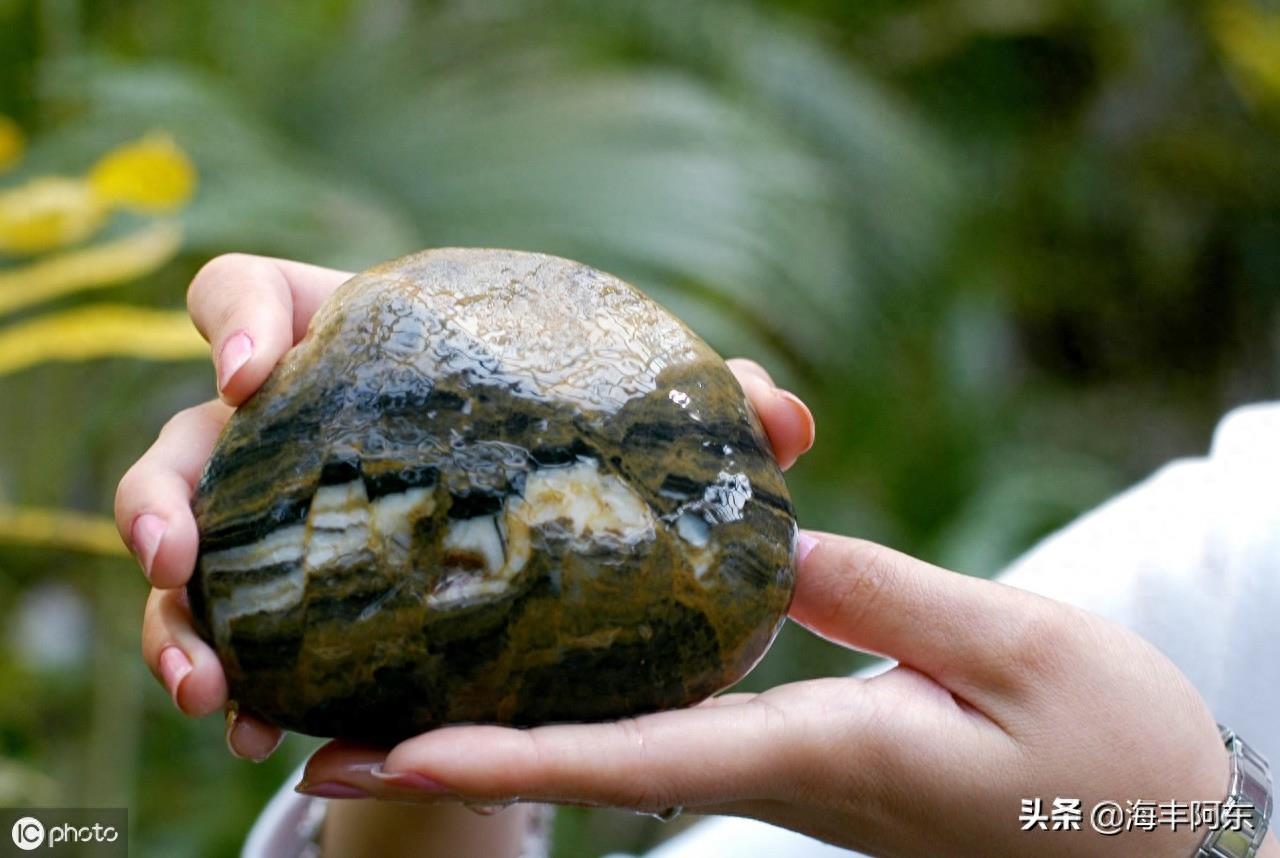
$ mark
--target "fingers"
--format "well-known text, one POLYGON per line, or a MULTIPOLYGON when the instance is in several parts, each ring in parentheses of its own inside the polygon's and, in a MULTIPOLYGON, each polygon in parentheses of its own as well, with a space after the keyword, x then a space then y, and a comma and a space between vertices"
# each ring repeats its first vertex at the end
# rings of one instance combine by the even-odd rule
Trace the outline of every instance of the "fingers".
POLYGON ((382 770, 389 749, 370 746, 338 739, 325 744, 308 759, 302 779, 296 788, 300 793, 325 798, 362 798, 375 797, 394 798, 396 793, 403 791, 408 793, 407 798, 426 802, 436 798, 443 800, 448 797, 383 783, 378 776, 382 770))
POLYGON ((190 508, 190 497, 222 427, 232 410, 221 402, 209 402, 178 413, 164 426, 155 442, 121 479, 115 498, 115 520, 122 538, 133 552, 153 585, 163 589, 184 585, 193 570, 198 546, 198 533, 190 508))
POLYGON ((798 552, 796 591, 790 612, 791 618, 826 638, 865 651, 886 655, 931 677, 986 714, 1001 706, 1011 693, 1043 683, 1044 674, 1071 651, 1068 625, 1054 603, 1015 588, 948 571, 868 541, 805 531, 798 552))
POLYGON ((142 648, 144 661, 166 690, 177 708, 186 715, 200 717, 227 708, 226 740, 229 750, 238 757, 259 762, 266 759, 279 745, 283 737, 282 730, 238 709, 234 702, 228 703, 225 674, 214 652, 195 632, 184 589, 161 590, 153 589, 148 600, 143 620, 142 648))
POLYGON ((227 713, 226 739, 228 748, 234 756, 256 762, 261 762, 266 759, 276 750, 283 739, 283 731, 276 727, 268 724, 251 714, 240 711, 233 701, 228 705, 227 713))
POLYGON ((318 307, 351 274, 291 261, 241 254, 226 254, 209 261, 194 278, 187 295, 188 308, 195 326, 211 344, 219 393, 225 402, 236 406, 259 387, 283 354, 305 335, 306 327, 318 307))
POLYGON ((770 797, 788 789, 787 773, 797 737, 780 708, 757 702, 697 707, 605 723, 544 726, 526 730, 486 726, 446 727, 409 740, 392 749, 380 765, 382 751, 341 746, 319 752, 307 765, 305 784, 341 784, 372 796, 428 801, 458 799, 481 803, 501 803, 515 799, 613 806, 654 811, 677 805, 693 807, 770 797))
POLYGON ((775 457, 784 470, 792 466, 799 456, 812 447, 815 436, 815 427, 812 414, 800 399, 790 392, 777 388, 768 374, 759 364, 746 359, 736 358, 727 362, 759 416, 771 443, 775 457))
POLYGON ((203 716, 222 709, 227 700, 227 690, 224 672, 214 652, 195 632, 183 589, 159 590, 153 589, 148 600, 143 621, 142 650, 144 661, 166 689, 179 710, 188 715, 203 716))

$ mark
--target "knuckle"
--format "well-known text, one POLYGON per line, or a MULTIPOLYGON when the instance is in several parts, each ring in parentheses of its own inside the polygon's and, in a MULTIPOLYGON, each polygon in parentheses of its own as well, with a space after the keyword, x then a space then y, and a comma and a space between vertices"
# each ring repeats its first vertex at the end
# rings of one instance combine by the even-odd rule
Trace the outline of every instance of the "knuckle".
POLYGON ((729 360, 729 365, 744 372, 755 375, 772 384, 772 378, 769 372, 758 362, 750 358, 736 357, 729 360))
POLYGON ((779 706, 764 694, 752 699, 750 705, 757 707, 760 720, 760 731, 770 747, 777 745, 790 736, 791 720, 786 710, 779 706))
POLYGON ((671 783, 666 783, 667 773, 655 769, 651 762, 651 740, 643 723, 635 718, 625 718, 612 723, 611 729, 616 732, 619 745, 628 749, 625 755, 628 765, 614 769, 625 774, 619 777, 612 777, 601 785, 600 799, 605 805, 642 810, 660 810, 678 803, 673 796, 678 791, 671 783))
POLYGON ((555 782, 558 778, 558 757, 553 747, 549 746, 542 731, 537 728, 516 733, 524 747, 524 752, 518 756, 523 765, 510 767, 495 786, 497 793, 516 795, 533 783, 535 790, 546 789, 555 790, 555 782))
POLYGON ((199 420, 207 405, 202 404, 183 409, 175 413, 166 420, 161 429, 159 435, 164 436, 183 432, 193 423, 199 420))
POLYGON ((193 278, 187 290, 188 307, 191 308, 192 304, 217 284, 233 276, 241 274, 247 269, 251 269, 256 263, 256 258, 247 254, 233 252, 218 255, 209 260, 201 267, 193 278))
POLYGON ((522 737, 527 747, 529 768, 535 772, 545 771, 547 764, 553 757, 545 746, 541 732, 537 730, 529 730, 516 734, 522 737))
POLYGON ((831 753, 825 732, 814 722, 813 713, 821 713, 825 707, 821 694, 798 698, 802 704, 799 716, 779 705, 766 692, 746 704, 754 710, 756 723, 752 732, 759 737, 758 749, 746 763, 744 785, 753 797, 771 798, 783 791, 802 794, 806 788, 805 774, 823 769, 822 757, 831 753))
POLYGON ((158 434, 158 438, 181 433, 188 422, 194 409, 188 408, 176 412, 165 420, 158 434))
POLYGON ((210 403, 206 403, 184 409, 169 417, 162 426, 156 440, 147 451, 124 472, 116 486, 113 505, 117 523, 123 537, 128 540, 127 528, 132 524, 130 520, 145 504, 149 486, 156 474, 154 452, 160 439, 172 435, 180 436, 188 432, 193 425, 206 418, 210 403))
POLYGON ((145 475, 141 460, 128 468, 117 484, 113 505, 117 524, 122 536, 127 542, 129 538, 128 530, 131 525, 131 519, 135 513, 142 495, 142 487, 145 475))
POLYGON ((639 757, 639 762, 643 761, 648 752, 648 743, 646 734, 643 727, 636 718, 624 718, 612 723, 614 728, 620 735, 621 740, 634 750, 635 754, 639 757))
POLYGON ((160 591, 152 589, 144 605, 140 641, 140 648, 144 659, 149 665, 158 654, 162 640, 161 636, 164 628, 161 619, 160 591))
POLYGON ((224 330, 245 310, 256 302, 266 303, 287 311, 290 305, 287 286, 273 260, 242 253, 228 253, 217 256, 205 263, 192 280, 187 290, 187 306, 189 312, 203 330, 224 330), (216 301, 209 300, 215 293, 224 295, 231 289, 235 289, 236 295, 216 301), (254 292, 251 297, 245 292, 254 292))

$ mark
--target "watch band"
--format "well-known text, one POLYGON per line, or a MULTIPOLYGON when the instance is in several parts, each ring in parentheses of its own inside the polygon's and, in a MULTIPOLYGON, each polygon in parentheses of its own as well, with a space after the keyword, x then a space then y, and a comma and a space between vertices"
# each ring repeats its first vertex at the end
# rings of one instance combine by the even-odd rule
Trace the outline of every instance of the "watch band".
POLYGON ((1229 728, 1219 724, 1221 735, 1230 757, 1230 774, 1228 795, 1222 806, 1224 812, 1217 827, 1209 831, 1194 858, 1255 858, 1265 837, 1273 805, 1272 783, 1269 766, 1265 758, 1256 752, 1229 728), (1227 808, 1247 806, 1247 812, 1239 814, 1241 825, 1228 827, 1222 824, 1229 814, 1236 815, 1227 808))

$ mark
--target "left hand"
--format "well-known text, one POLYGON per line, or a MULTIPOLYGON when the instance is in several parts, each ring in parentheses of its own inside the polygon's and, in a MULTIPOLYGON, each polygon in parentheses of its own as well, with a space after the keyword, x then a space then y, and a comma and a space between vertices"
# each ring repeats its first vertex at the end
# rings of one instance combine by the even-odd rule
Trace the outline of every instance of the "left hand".
MULTIPOLYGON (((154 443, 122 478, 116 494, 115 517, 121 537, 137 558, 152 587, 144 613, 141 648, 145 662, 182 713, 200 718, 228 705, 226 676, 212 648, 196 634, 185 590, 196 561, 199 535, 189 502, 201 472, 232 410, 255 392, 289 348, 301 341, 316 310, 351 274, 294 261, 228 253, 209 262, 199 272, 188 290, 188 305, 194 325, 211 344, 219 398, 182 411, 169 420, 154 443)), ((776 387, 765 370, 751 360, 730 359, 728 365, 759 416, 779 464, 786 469, 813 444, 813 415, 794 394, 776 387)), ((281 730, 231 706, 227 718, 227 744, 234 755, 260 761, 272 754, 282 738, 281 730)))

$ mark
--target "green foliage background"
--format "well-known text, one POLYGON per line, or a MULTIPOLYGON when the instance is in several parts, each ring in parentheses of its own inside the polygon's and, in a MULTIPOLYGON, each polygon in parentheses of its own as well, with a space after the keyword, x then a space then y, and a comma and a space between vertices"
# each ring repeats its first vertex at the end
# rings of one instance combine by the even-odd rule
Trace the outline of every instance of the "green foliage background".
MULTIPOLYGON (((104 149, 154 128, 168 131, 191 156, 201 177, 180 256, 147 278, 112 290, 112 300, 181 309, 186 282, 209 256, 237 249, 354 268, 427 246, 462 244, 538 249, 583 260, 637 283, 692 324, 723 353, 753 356, 812 404, 819 426, 817 446, 790 478, 803 523, 876 539, 964 572, 988 575, 1043 534, 1173 457, 1203 451, 1217 416, 1234 404, 1275 396, 1280 375, 1280 88, 1277 13, 1241 0, 772 1, 570 0, 226 3, 219 0, 0 0, 0 108, 30 133, 30 154, 9 185, 35 174, 82 171, 104 149), (1270 15, 1272 40, 1237 26, 1250 15, 1270 15)), ((292 738, 278 759, 256 767, 227 756, 217 720, 182 720, 136 657, 143 581, 123 560, 0 544, 0 745, 0 803, 129 805, 137 855, 233 855, 255 813, 310 744, 292 738), (53 583, 74 596, 65 635, 86 643, 52 666, 19 642, 30 594, 53 583)), ((109 513, 115 482, 171 413, 213 394, 208 365, 117 360, 35 366, 0 378, 0 501, 109 513)), ((556 844, 560 856, 643 849, 671 830, 629 815, 574 810, 561 813, 556 844)), ((749 686, 851 669, 855 657, 789 627, 749 686)))

